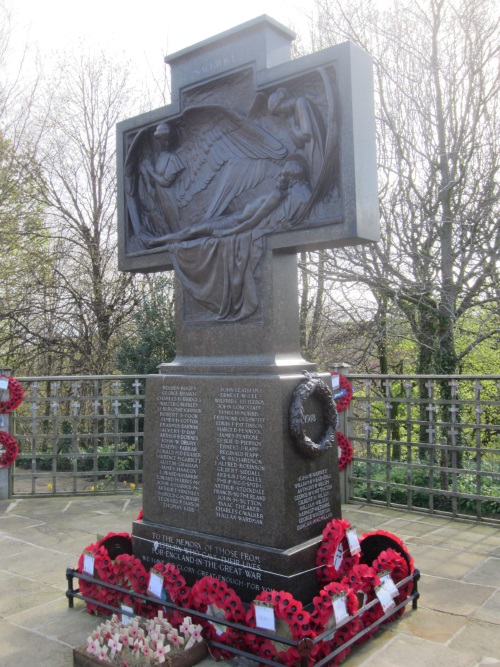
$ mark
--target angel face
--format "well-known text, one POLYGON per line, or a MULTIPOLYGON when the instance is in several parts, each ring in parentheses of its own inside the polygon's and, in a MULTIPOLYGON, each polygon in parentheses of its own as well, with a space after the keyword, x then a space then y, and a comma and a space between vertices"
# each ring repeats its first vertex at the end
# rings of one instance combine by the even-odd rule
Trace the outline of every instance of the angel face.
POLYGON ((295 100, 288 92, 285 88, 279 88, 269 96, 268 103, 268 109, 271 114, 276 116, 287 117, 294 113, 295 104, 295 100))
POLYGON ((168 122, 161 122, 157 127, 154 133, 154 137, 160 141, 163 145, 169 146, 171 138, 171 128, 168 122))
POLYGON ((299 155, 293 155, 287 159, 282 169, 278 182, 278 189, 286 189, 295 183, 305 182, 309 181, 309 172, 307 163, 303 157, 299 155))

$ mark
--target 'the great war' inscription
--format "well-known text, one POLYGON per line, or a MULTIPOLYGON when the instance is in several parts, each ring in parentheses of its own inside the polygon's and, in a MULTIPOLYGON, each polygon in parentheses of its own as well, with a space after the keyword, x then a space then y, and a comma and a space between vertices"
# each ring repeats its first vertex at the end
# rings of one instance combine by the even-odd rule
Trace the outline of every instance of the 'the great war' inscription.
POLYGON ((331 502, 332 477, 329 470, 324 469, 311 473, 300 476, 294 486, 296 491, 294 498, 298 511, 298 521, 297 530, 300 530, 320 521, 330 518, 332 513, 331 502))
POLYGON ((165 385, 157 399, 159 418, 159 445, 157 454, 159 465, 157 477, 157 486, 158 498, 163 506, 168 509, 180 509, 190 512, 198 511, 200 504, 200 493, 199 468, 201 455, 199 449, 199 422, 201 410, 197 387, 165 385))
POLYGON ((216 483, 214 489, 216 497, 216 514, 218 518, 263 525, 264 519, 263 506, 265 495, 262 475, 264 468, 262 461, 262 434, 264 422, 262 390, 255 388, 222 387, 215 401, 216 404, 214 418, 216 426, 218 447, 216 483))

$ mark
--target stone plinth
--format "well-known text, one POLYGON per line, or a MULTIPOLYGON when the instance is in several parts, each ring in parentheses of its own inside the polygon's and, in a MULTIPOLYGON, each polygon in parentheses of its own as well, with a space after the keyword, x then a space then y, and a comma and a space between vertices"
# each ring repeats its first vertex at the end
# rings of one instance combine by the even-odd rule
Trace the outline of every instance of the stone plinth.
MULTIPOLYGON (((284 588, 305 595, 315 587, 314 573, 301 577, 300 573, 314 567, 317 545, 322 529, 333 516, 340 516, 340 498, 336 447, 331 448, 315 460, 305 458, 297 449, 288 431, 288 413, 292 393, 303 377, 300 373, 284 375, 270 374, 264 375, 161 375, 148 377, 146 393, 144 479, 143 522, 134 523, 134 553, 150 564, 159 560, 175 563, 187 578, 193 580, 210 573, 225 579, 245 596, 255 593, 255 586, 284 588), (228 556, 230 565, 240 571, 239 576, 229 570, 224 574, 228 556), (244 567, 254 563, 258 566, 255 571, 244 567), (224 548, 241 556, 225 555, 224 548), (271 573, 261 578, 261 570, 271 573)), ((321 404, 313 396, 305 402, 305 428, 312 439, 316 439, 323 428, 321 404)))

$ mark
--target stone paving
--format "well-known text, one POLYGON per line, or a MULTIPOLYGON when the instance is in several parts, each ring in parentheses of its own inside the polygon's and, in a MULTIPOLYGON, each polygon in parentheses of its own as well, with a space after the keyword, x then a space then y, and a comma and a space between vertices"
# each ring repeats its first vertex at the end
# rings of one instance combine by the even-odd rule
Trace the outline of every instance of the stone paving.
MULTIPOLYGON (((500 528, 481 524, 456 522, 449 519, 365 505, 344 505, 342 515, 357 527, 358 534, 381 528, 397 535, 404 540, 422 575, 419 585, 421 594, 417 611, 408 610, 402 618, 380 630, 374 639, 355 649, 343 664, 347 667, 397 667, 417 665, 427 667, 477 667, 481 665, 500 665, 500 528)), ((40 498, 0 501, 0 667, 69 667, 73 664, 72 649, 85 641, 87 634, 98 624, 99 618, 86 614, 84 602, 76 600, 74 609, 67 608, 65 571, 67 566, 75 566, 84 547, 109 531, 131 531, 131 523, 142 506, 141 495, 136 496, 40 498)), ((207 659, 199 667, 213 667, 213 661, 207 659)))

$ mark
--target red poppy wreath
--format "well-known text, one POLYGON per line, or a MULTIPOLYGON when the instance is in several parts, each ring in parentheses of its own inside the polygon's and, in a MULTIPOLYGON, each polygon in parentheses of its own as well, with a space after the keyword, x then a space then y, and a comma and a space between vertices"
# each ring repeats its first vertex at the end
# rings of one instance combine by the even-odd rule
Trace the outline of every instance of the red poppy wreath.
POLYGON ((337 376, 339 379, 339 385, 338 389, 333 389, 333 397, 335 401, 337 412, 340 412, 346 409, 349 405, 352 399, 353 395, 352 385, 342 374, 338 373, 332 373, 332 376, 337 376))
POLYGON ((348 521, 341 519, 334 519, 327 524, 322 533, 323 539, 317 553, 316 564, 320 566, 317 570, 317 577, 320 582, 328 583, 334 581, 339 581, 347 574, 351 567, 359 562, 359 554, 351 556, 348 540, 345 532, 351 527, 348 521))
MULTIPOLYGON (((358 598, 346 583, 333 582, 326 585, 313 600, 313 610, 311 614, 311 624, 315 632, 319 635, 328 630, 333 630, 324 639, 316 644, 312 656, 315 663, 321 660, 337 648, 343 645, 359 631, 360 623, 358 618, 348 620, 336 630, 335 629, 343 619, 337 620, 334 608, 334 601, 337 596, 344 597, 345 611, 348 615, 346 619, 356 614, 358 610, 358 598)), ((338 653, 330 664, 338 664, 346 658, 350 651, 350 647, 338 653)))
MULTIPOLYGON (((255 602, 260 602, 273 608, 276 628, 276 636, 298 641, 306 637, 312 638, 314 634, 311 629, 310 614, 303 607, 301 602, 294 599, 290 593, 283 591, 263 591, 257 596, 247 612, 247 626, 256 627, 255 602)), ((258 637, 249 633, 249 649, 263 658, 279 661, 291 667, 300 663, 300 655, 296 647, 281 642, 277 639, 258 637)), ((314 664, 311 657, 309 665, 314 664)))
POLYGON ((17 458, 19 450, 18 447, 17 442, 14 437, 5 431, 0 431, 0 468, 6 468, 13 464, 17 458))
POLYGON ((24 391, 21 385, 14 377, 10 376, 0 375, 0 379, 8 379, 8 383, 9 399, 5 401, 0 401, 0 414, 5 414, 13 412, 22 402, 24 398, 24 391))
POLYGON ((338 463, 339 471, 344 470, 353 457, 353 447, 349 439, 341 432, 337 431, 336 436, 336 440, 338 448, 338 463))
MULTIPOLYGON (((240 598, 224 581, 210 576, 206 576, 194 583, 191 592, 191 599, 190 606, 193 610, 197 610, 221 620, 233 623, 244 623, 245 617, 245 610, 240 598)), ((241 645, 241 632, 214 620, 200 620, 206 639, 229 645, 241 645)), ((231 653, 214 649, 213 654, 218 659, 232 657, 231 653)))

